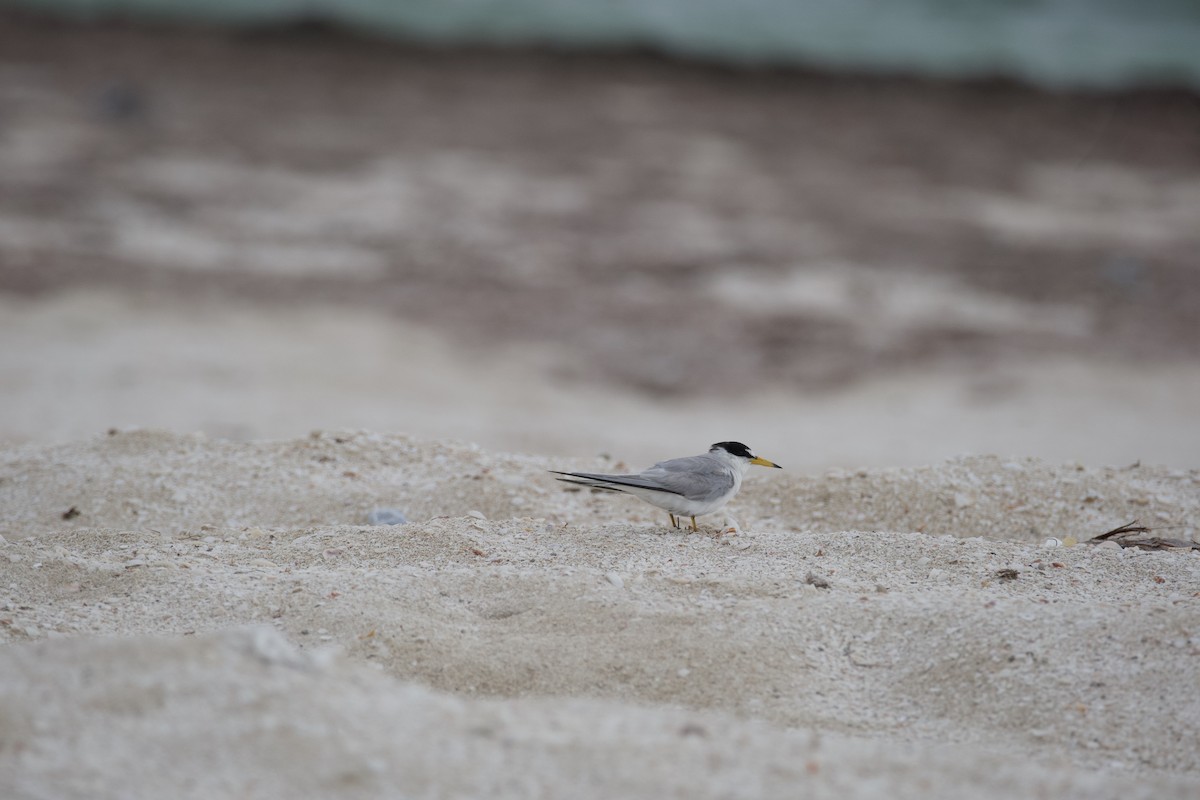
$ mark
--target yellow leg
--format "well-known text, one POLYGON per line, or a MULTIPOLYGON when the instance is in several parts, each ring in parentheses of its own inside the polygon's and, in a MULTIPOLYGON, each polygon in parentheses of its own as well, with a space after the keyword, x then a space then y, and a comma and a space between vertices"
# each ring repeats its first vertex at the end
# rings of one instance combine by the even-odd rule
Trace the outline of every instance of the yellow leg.
POLYGON ((671 522, 671 523, 674 528, 678 528, 679 526, 675 515, 670 512, 668 512, 671 522))
POLYGON ((692 516, 691 519, 691 529, 694 531, 698 531, 698 527, 694 516, 692 516))

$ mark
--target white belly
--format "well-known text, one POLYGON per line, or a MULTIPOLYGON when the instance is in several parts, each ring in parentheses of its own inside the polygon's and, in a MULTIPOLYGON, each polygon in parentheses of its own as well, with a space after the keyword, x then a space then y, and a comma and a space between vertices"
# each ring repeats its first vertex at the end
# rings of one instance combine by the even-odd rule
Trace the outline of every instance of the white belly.
POLYGON ((705 500, 694 500, 675 494, 645 489, 631 488, 625 488, 625 491, 653 505, 676 515, 689 516, 699 516, 716 512, 725 506, 738 492, 741 482, 736 475, 734 485, 727 493, 716 498, 705 500))

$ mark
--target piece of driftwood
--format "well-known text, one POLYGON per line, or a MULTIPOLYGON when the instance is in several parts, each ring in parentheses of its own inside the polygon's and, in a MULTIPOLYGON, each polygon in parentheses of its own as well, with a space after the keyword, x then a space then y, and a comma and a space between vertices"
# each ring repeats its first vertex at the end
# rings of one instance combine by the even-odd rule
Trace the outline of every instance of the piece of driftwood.
POLYGON ((1094 537, 1085 543, 1096 544, 1106 541, 1112 541, 1124 548, 1136 548, 1148 550, 1193 549, 1200 550, 1200 543, 1182 539, 1172 539, 1155 536, 1150 536, 1152 529, 1146 526, 1141 525, 1136 520, 1094 537))

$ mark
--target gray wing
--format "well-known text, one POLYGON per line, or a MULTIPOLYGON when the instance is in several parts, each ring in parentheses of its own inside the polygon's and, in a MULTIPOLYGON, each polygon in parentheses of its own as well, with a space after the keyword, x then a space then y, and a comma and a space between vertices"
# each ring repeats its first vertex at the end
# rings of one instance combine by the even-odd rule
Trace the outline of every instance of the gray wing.
POLYGON ((555 474, 569 476, 557 480, 615 491, 623 491, 622 487, 646 489, 679 495, 688 499, 702 502, 716 499, 726 494, 734 486, 734 478, 728 467, 718 460, 706 455, 702 455, 662 461, 636 475, 609 475, 603 474, 550 471, 555 474))
POLYGON ((674 494, 681 494, 681 492, 666 487, 652 480, 648 480, 641 475, 612 475, 588 473, 550 471, 554 474, 568 476, 557 478, 557 480, 616 492, 624 491, 623 487, 649 489, 674 494))
POLYGON ((653 487, 679 494, 689 499, 699 501, 713 500, 727 493, 734 486, 734 476, 725 464, 706 455, 674 459, 658 463, 636 476, 653 484, 653 487))

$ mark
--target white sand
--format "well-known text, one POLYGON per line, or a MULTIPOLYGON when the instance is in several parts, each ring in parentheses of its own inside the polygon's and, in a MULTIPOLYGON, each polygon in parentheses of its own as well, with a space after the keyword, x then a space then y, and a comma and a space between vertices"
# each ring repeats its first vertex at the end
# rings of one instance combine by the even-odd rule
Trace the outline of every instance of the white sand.
POLYGON ((1043 538, 1085 539, 1136 517, 1175 538, 1193 538, 1200 505, 1200 470, 1089 469, 980 457, 924 468, 804 474, 757 470, 731 509, 742 535, 667 531, 655 510, 627 498, 567 491, 544 474, 547 467, 621 468, 620 464, 486 453, 474 447, 363 433, 329 434, 280 443, 240 443, 152 432, 123 432, 71 444, 14 448, 0 458, 0 796, 16 798, 210 796, 795 797, 1195 797, 1199 789, 1200 552, 1143 552, 1090 545, 1044 548, 1043 538), (383 506, 402 509, 412 522, 397 527, 364 527, 368 511, 383 506))
MULTIPOLYGON (((580 354, 550 342, 519 347, 468 348, 437 332, 370 310, 314 304, 285 308, 202 299, 187 303, 112 291, 77 291, 34 300, 0 297, 0 443, 75 441, 115 426, 158 427, 235 439, 294 438, 320 427, 404 431, 428 439, 467 439, 496 450, 584 456, 605 452, 647 463, 735 437, 791 469, 923 465, 968 453, 1039 457, 1055 462, 1125 465, 1135 461, 1191 467, 1200 451, 1200 361, 1130 363, 1091 356, 1023 357, 997 363, 972 361, 863 374, 843 389, 814 392, 770 381, 745 387, 736 401, 718 394, 655 400, 612 382, 566 383, 556 373, 580 354)), ((936 284, 921 287, 931 303, 1004 313, 1002 298, 954 294, 936 284)), ((879 313, 860 309, 856 321, 883 336, 896 335, 879 313)), ((1015 321, 1025 324, 1032 312, 1022 306, 1015 321)), ((1061 324, 1061 313, 1041 324, 1061 324)))
POLYGON ((1174 538, 1194 540, 1200 506, 1200 384, 1192 261, 1200 243, 1193 132, 1173 97, 1126 97, 1135 113, 1113 113, 1112 100, 895 82, 731 80, 652 60, 393 53, 334 37, 240 41, 216 33, 52 26, 12 19, 1 33, 0 262, 0 784, 0 800, 103 798, 597 797, 1200 798, 1200 553, 1073 544, 1136 518, 1174 538), (664 530, 665 516, 630 499, 563 489, 547 467, 630 468, 736 438, 789 469, 755 472, 733 508, 739 536, 664 530), (369 511, 403 510, 408 525, 369 527, 369 511), (212 437, 120 430, 133 425, 212 437))

